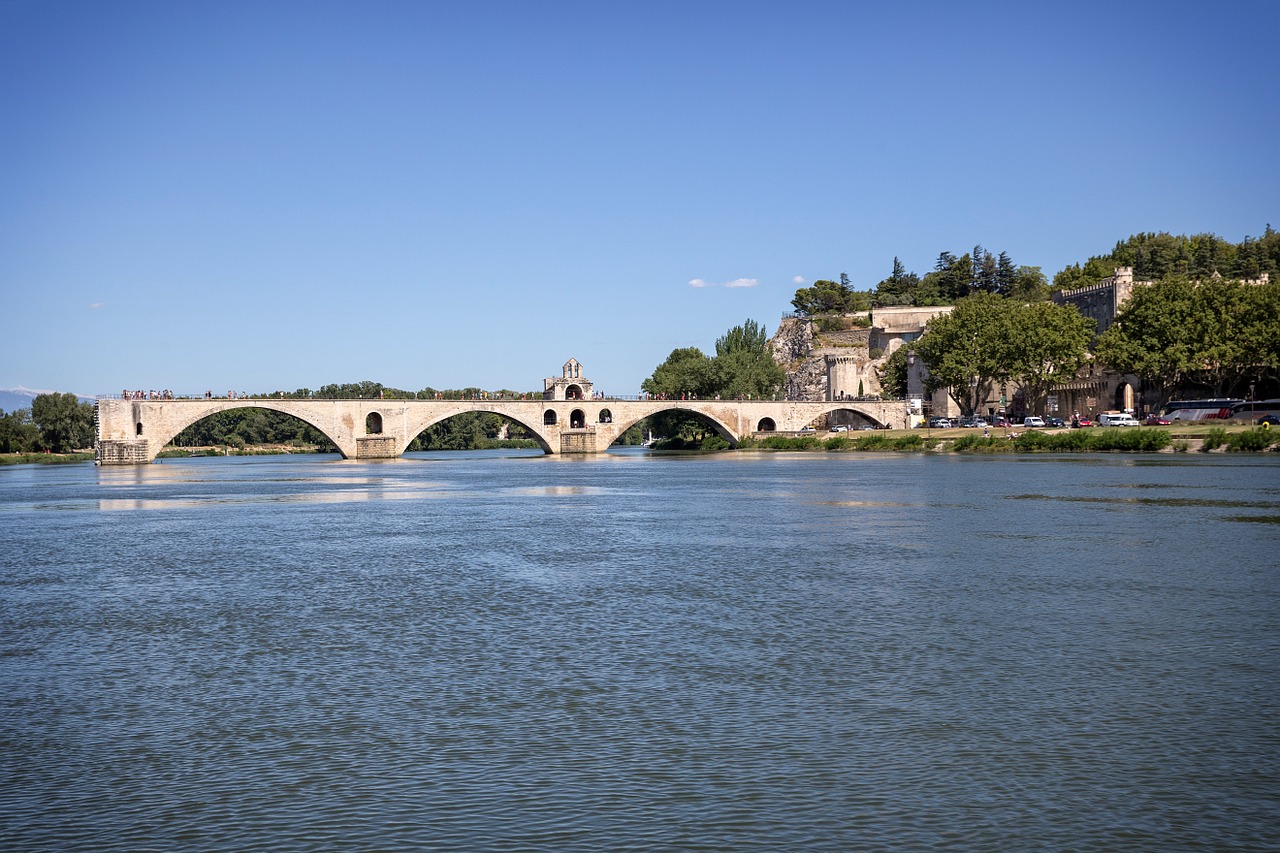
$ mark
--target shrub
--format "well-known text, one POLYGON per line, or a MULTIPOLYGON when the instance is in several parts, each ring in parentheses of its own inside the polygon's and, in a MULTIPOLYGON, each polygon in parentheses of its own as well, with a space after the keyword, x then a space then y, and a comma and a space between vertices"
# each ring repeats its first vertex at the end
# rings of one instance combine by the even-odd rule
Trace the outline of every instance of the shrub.
POLYGON ((1012 444, 1009 440, 1002 438, 986 437, 967 433, 949 444, 949 449, 958 452, 1008 452, 1014 449, 1012 444))
POLYGON ((1256 452, 1263 451, 1278 440, 1280 436, 1272 436, 1269 430, 1259 429, 1254 429, 1236 434, 1227 439, 1226 448, 1228 452, 1256 452))
POLYGON ((725 450, 731 447, 729 441, 717 433, 709 436, 704 439, 701 444, 701 449, 706 451, 725 450))
POLYGON ((1220 427, 1211 428, 1204 439, 1200 450, 1208 452, 1224 445, 1226 441, 1226 432, 1224 428, 1220 427))

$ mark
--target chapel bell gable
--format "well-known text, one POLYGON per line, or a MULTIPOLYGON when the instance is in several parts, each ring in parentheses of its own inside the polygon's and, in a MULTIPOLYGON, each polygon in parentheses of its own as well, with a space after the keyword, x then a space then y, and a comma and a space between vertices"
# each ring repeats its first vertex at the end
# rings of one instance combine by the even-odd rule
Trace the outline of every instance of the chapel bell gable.
POLYGON ((562 366, 562 373, 560 377, 550 377, 545 380, 544 400, 579 400, 591 398, 592 392, 592 383, 582 377, 582 366, 575 358, 571 358, 562 366))

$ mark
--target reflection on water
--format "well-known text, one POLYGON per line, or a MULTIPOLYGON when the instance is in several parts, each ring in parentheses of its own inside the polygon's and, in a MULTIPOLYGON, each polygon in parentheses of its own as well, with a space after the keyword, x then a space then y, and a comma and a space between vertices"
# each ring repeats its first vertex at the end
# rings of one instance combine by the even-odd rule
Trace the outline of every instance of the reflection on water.
POLYGON ((136 469, 0 468, 0 847, 23 851, 328 849, 549 850, 1273 849, 1280 823, 1279 463, 1274 458, 1101 456, 984 458, 883 454, 735 454, 665 457, 628 453, 572 459, 478 452, 371 463, 311 457, 176 460, 136 469))

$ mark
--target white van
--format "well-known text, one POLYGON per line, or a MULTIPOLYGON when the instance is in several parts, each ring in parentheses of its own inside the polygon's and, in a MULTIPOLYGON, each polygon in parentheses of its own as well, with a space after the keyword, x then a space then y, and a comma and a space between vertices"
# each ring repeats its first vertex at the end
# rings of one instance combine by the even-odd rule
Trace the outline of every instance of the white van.
POLYGON ((1098 418, 1098 426, 1105 427, 1115 427, 1140 426, 1140 423, 1131 415, 1127 413, 1106 412, 1100 414, 1098 418))
POLYGON ((1044 419, 1038 416, 1026 416, 1023 421, 1023 426, 1026 428, 1044 428, 1046 425, 1044 419))

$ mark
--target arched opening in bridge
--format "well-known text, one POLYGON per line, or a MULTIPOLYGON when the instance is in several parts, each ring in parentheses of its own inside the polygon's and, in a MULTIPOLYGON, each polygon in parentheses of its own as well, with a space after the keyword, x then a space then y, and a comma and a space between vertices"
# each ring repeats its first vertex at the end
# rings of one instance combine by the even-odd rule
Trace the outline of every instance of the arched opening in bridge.
POLYGON ((408 436, 406 452, 490 449, 533 449, 545 451, 545 447, 539 442, 533 428, 494 412, 476 411, 465 411, 440 420, 423 429, 415 436, 408 436))
POLYGON ((135 435, 138 436, 143 436, 143 425, 140 421, 136 424, 135 435))
POLYGON ((570 421, 569 425, 570 429, 583 429, 586 425, 586 417, 584 412, 579 409, 574 409, 570 415, 570 421))
MULTIPOLYGON (((190 449, 195 454, 223 455, 226 448, 239 449, 249 447, 287 447, 293 452, 337 453, 339 448, 318 428, 295 416, 263 407, 255 406, 222 410, 196 421, 170 439, 169 444, 175 447, 190 449)), ((152 440, 156 440, 153 429, 152 440)))
POLYGON ((578 385, 575 384, 567 386, 565 393, 565 399, 570 400, 579 400, 583 398, 582 388, 578 385))
POLYGON ((827 413, 811 422, 805 429, 820 430, 824 429, 831 432, 840 432, 881 428, 883 424, 855 409, 845 408, 839 408, 827 413))
MULTIPOLYGON (((705 450, 725 449, 737 446, 738 438, 727 426, 702 413, 685 409, 670 409, 657 412, 638 422, 632 429, 638 431, 642 439, 652 437, 652 446, 661 450, 700 449, 705 450)), ((636 435, 629 430, 627 434, 636 435)))
POLYGON ((766 417, 760 420, 756 427, 756 432, 771 432, 776 431, 776 422, 771 418, 766 417))
POLYGON ((612 414, 609 409, 602 409, 599 414, 598 419, 598 423, 612 423, 612 414))
POLYGON ((557 424, 557 416, 555 411, 550 409, 546 409, 543 415, 543 425, 550 426, 557 424))
POLYGON ((377 412, 372 412, 367 415, 365 424, 366 430, 366 434, 372 435, 381 434, 383 430, 382 415, 377 412))

